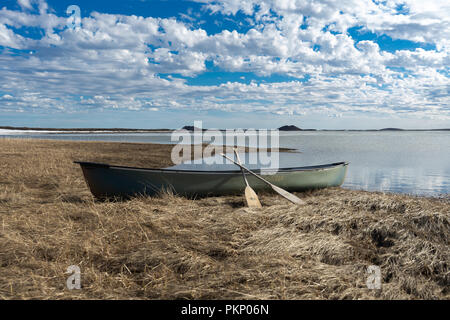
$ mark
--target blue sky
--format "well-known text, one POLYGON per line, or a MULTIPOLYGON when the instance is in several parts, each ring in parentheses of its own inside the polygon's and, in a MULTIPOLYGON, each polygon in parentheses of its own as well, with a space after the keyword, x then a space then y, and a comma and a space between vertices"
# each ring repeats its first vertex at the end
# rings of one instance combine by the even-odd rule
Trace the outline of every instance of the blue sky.
POLYGON ((236 127, 273 128, 286 124, 293 124, 305 128, 341 129, 345 128, 360 129, 389 127, 422 128, 450 127, 449 71, 450 33, 450 5, 445 1, 390 1, 350 0, 339 2, 324 0, 297 1, 265 0, 236 1, 232 0, 166 1, 82 1, 6 0, 0 6, 0 125, 48 127, 97 127, 176 128, 202 119, 205 127, 231 128, 236 127), (80 7, 80 24, 70 29, 67 10, 71 4, 80 7))

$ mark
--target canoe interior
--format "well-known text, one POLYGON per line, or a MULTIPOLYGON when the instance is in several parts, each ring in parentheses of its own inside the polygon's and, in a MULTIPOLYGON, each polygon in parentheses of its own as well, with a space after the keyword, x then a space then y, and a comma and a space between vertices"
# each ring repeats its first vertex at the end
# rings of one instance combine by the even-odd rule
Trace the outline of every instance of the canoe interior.
MULTIPOLYGON (((214 171, 205 171, 143 168, 120 166, 98 163, 76 161, 81 167, 86 181, 93 195, 100 199, 115 197, 128 198, 137 195, 154 195, 169 190, 174 193, 189 197, 196 196, 222 195, 242 193, 245 188, 245 183, 240 170, 214 171)), ((265 179, 274 184, 289 191, 301 191, 329 187, 340 186, 344 181, 348 165, 347 161, 329 164, 303 167, 281 168, 270 175, 268 170, 252 170, 258 174, 262 174, 265 179)), ((256 191, 271 191, 270 187, 247 172, 246 176, 251 187, 256 191)))

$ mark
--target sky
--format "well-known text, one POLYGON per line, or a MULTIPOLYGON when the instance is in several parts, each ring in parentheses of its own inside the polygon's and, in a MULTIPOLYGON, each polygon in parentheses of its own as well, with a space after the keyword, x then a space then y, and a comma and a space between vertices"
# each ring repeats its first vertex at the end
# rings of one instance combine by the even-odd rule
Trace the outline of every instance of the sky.
POLYGON ((204 128, 275 128, 289 123, 304 128, 329 129, 373 129, 389 127, 416 128, 450 128, 450 2, 446 0, 341 0, 203 0, 185 1, 165 0, 91 1, 0 0, 0 126, 67 127, 179 128, 202 119, 204 128))

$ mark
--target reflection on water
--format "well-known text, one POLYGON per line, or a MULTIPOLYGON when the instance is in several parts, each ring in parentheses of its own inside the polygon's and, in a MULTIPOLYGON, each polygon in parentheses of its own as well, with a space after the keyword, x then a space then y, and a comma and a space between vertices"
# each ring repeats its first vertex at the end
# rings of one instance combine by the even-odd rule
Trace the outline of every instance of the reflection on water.
MULTIPOLYGON (((280 147, 284 147, 297 149, 300 153, 280 153, 280 167, 293 167, 314 165, 345 161, 350 162, 346 179, 343 187, 354 189, 405 193, 434 196, 450 193, 450 132, 317 132, 280 133, 280 147)), ((172 141, 169 133, 133 133, 121 134, 32 134, 16 135, 7 137, 25 137, 51 139, 70 140, 119 141, 126 142, 169 143, 177 143, 172 141)), ((230 164, 228 168, 218 165, 206 167, 215 170, 237 168, 230 164)), ((185 164, 184 168, 198 169, 198 166, 185 164)), ((259 164, 249 164, 249 168, 256 168, 259 164)), ((242 154, 242 161, 248 163, 248 158, 244 159, 242 154)))
POLYGON ((358 167, 349 168, 349 171, 343 187, 347 187, 351 189, 359 189, 373 191, 384 191, 398 193, 404 193, 422 195, 435 196, 450 193, 450 171, 444 172, 438 174, 430 170, 414 168, 385 168, 387 169, 374 168, 370 169, 365 167, 358 166, 358 167))

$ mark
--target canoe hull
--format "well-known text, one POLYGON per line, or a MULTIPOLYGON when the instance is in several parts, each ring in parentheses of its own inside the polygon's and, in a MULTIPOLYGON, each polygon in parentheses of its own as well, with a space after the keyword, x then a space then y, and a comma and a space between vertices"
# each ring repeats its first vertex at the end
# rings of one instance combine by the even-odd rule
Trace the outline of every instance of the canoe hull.
MULTIPOLYGON (((240 193, 246 188, 241 171, 196 171, 161 169, 146 169, 85 162, 77 162, 81 167, 86 181, 93 195, 100 199, 115 197, 126 198, 136 195, 154 195, 164 191, 168 191, 185 196, 226 195, 240 193)), ((280 169, 276 174, 270 175, 262 173, 263 177, 271 183, 289 191, 302 191, 321 188, 340 186, 344 181, 349 163, 341 162, 326 165, 305 167, 280 169)), ((248 173, 247 176, 248 182, 255 191, 270 191, 271 187, 248 173)), ((261 174, 258 170, 254 172, 261 174)))

